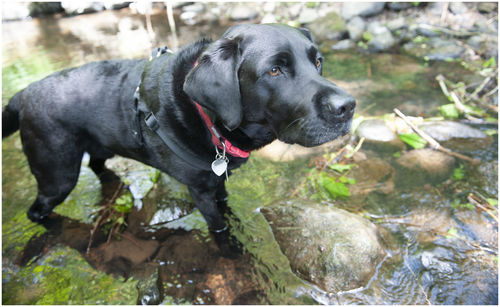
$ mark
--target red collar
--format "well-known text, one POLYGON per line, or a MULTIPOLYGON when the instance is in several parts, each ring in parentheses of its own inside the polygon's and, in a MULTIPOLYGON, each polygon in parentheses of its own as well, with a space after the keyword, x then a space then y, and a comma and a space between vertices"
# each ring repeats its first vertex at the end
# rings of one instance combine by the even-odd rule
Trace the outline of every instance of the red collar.
MULTIPOLYGON (((235 157, 244 158, 248 158, 250 154, 250 151, 245 151, 231 144, 231 142, 222 136, 218 131, 212 122, 210 118, 203 110, 202 106, 198 103, 196 101, 192 100, 205 123, 212 137, 212 143, 220 149, 224 149, 222 143, 223 142, 225 146, 226 153, 227 153, 235 157)), ((194 67, 198 66, 198 61, 195 61, 194 67)))

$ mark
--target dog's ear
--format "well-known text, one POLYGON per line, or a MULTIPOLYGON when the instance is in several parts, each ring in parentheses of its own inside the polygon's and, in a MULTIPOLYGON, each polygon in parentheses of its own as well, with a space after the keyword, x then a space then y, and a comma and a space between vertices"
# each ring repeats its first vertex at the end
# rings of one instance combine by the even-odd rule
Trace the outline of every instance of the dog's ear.
POLYGON ((189 72, 184 83, 183 90, 194 100, 204 107, 214 112, 219 117, 226 128, 231 131, 235 129, 240 125, 242 118, 242 111, 241 98, 239 86, 238 73, 241 56, 239 50, 239 38, 222 38, 211 45, 200 57, 198 65, 189 72))
POLYGON ((307 38, 313 43, 314 43, 314 39, 311 32, 306 28, 298 28, 299 31, 307 38))

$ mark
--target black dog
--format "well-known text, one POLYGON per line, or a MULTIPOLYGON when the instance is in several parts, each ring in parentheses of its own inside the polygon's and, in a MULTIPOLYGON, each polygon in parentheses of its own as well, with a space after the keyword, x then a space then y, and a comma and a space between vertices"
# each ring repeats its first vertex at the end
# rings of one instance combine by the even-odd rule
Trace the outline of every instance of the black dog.
POLYGON ((238 167, 246 161, 249 152, 276 140, 314 147, 348 133, 355 106, 355 100, 340 88, 321 77, 323 60, 308 30, 279 25, 240 25, 229 28, 220 40, 213 42, 202 40, 184 48, 176 55, 166 53, 151 60, 122 60, 97 62, 55 73, 17 93, 3 110, 3 138, 20 129, 23 145, 31 170, 38 182, 38 196, 28 212, 28 217, 33 221, 42 222, 59 203, 63 201, 77 183, 83 152, 90 153, 90 168, 104 181, 110 171, 104 167, 105 160, 116 154, 137 160, 161 170, 187 185, 196 206, 204 216, 210 229, 216 233, 226 232, 226 224, 220 211, 226 210, 225 172, 238 167))

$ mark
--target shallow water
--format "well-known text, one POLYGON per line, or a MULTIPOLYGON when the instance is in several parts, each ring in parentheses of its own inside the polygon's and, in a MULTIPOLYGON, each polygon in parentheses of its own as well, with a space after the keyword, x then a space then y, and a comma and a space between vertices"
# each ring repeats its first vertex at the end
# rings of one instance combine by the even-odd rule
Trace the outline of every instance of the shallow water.
MULTIPOLYGON (((298 278, 292 271, 259 209, 279 200, 290 198, 314 164, 314 158, 287 162, 273 162, 254 156, 241 168, 235 171, 228 184, 229 202, 236 216, 231 225, 234 234, 244 246, 245 254, 238 259, 222 258, 199 212, 191 213, 191 201, 184 187, 141 164, 115 157, 107 164, 130 186, 139 210, 134 209, 127 220, 128 229, 119 240, 106 244, 107 234, 96 234, 92 247, 87 251, 92 221, 101 205, 101 185, 84 160, 78 185, 64 203, 57 207, 58 222, 45 228, 30 222, 24 214, 36 195, 36 183, 30 172, 17 134, 2 141, 2 293, 4 304, 134 304, 138 302, 212 304, 338 304, 496 304, 498 300, 497 241, 498 226, 485 212, 452 206, 457 202, 464 203, 469 192, 476 192, 486 197, 497 198, 497 171, 487 174, 486 169, 498 169, 497 135, 488 143, 467 148, 455 143, 455 150, 480 158, 481 166, 464 165, 466 179, 434 185, 397 185, 394 191, 386 195, 373 193, 364 198, 329 201, 328 204, 362 215, 386 229, 393 238, 387 250, 389 256, 379 266, 376 273, 365 287, 342 293, 329 294, 298 278), (141 222, 148 217, 155 222, 144 228, 141 222), (170 212, 172 202, 180 209, 170 212), (184 215, 173 223, 165 222, 184 215)), ((50 18, 3 24, 3 105, 18 90, 53 71, 95 60, 129 57, 148 57, 152 46, 139 22, 140 18, 124 10, 59 19, 50 18), (119 23, 124 20, 135 26, 128 28, 119 23)), ((457 63, 421 63, 405 56, 384 54, 376 55, 336 54, 327 51, 324 75, 345 88, 358 99, 358 114, 367 116, 389 113, 396 106, 409 115, 434 116, 438 106, 447 102, 434 79, 437 74, 475 78, 457 63)), ((206 32, 217 38, 227 25, 202 25, 194 28, 180 26, 181 44, 196 40, 206 32)), ((154 45, 170 45, 165 15, 153 15, 153 27, 160 38, 154 45)), ((394 157, 367 150, 368 157, 381 157, 394 166, 394 157)), ((398 177, 398 182, 408 182, 407 178, 398 177)), ((111 186, 109 192, 114 193, 117 186, 111 186)))

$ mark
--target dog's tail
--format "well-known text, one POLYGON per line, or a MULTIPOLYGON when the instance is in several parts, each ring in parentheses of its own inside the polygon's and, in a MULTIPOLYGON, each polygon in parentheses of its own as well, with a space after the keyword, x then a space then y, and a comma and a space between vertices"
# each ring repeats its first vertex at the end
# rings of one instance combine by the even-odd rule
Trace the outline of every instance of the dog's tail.
POLYGON ((21 99, 21 91, 14 95, 10 100, 7 106, 3 108, 2 113, 2 138, 7 137, 15 132, 19 129, 19 114, 21 99))

